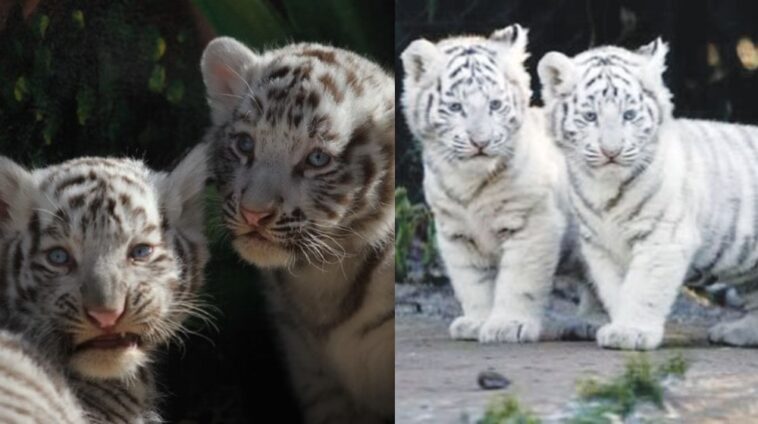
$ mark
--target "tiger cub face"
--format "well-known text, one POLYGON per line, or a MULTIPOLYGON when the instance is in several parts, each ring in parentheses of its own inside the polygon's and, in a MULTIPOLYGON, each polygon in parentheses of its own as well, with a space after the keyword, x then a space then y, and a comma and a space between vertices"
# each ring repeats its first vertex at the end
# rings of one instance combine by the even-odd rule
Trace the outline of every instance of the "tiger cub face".
POLYGON ((649 162, 655 150, 659 128, 671 113, 671 95, 663 83, 662 75, 665 69, 666 45, 659 39, 635 52, 611 46, 588 50, 572 58, 556 52, 551 52, 544 56, 538 66, 547 111, 553 136, 568 154, 569 159, 590 172, 614 174, 625 177, 649 162))
POLYGON ((529 76, 522 64, 526 58, 527 30, 516 24, 494 32, 489 38, 472 36, 447 38, 435 44, 424 39, 414 40, 401 55, 405 72, 403 101, 406 118, 412 132, 423 143, 426 150, 448 161, 463 161, 512 156, 514 136, 521 126, 530 100, 529 76))
POLYGON ((316 44, 296 44, 258 55, 231 38, 220 38, 211 42, 204 53, 201 66, 207 88, 213 123, 208 135, 213 146, 212 159, 223 202, 223 216, 237 251, 244 259, 263 267, 283 267, 303 263, 318 264, 338 262, 345 257, 344 240, 353 236, 370 241, 391 225, 392 201, 394 186, 394 85, 392 79, 376 65, 350 52, 316 44))
POLYGON ((11 325, 25 333, 45 351, 62 360, 75 372, 88 378, 130 378, 147 361, 152 350, 175 335, 188 314, 198 313, 195 295, 202 281, 202 269, 208 257, 203 234, 203 190, 205 179, 205 150, 197 149, 170 174, 152 172, 139 161, 101 158, 84 158, 29 172, 7 159, 0 157, 0 279, 2 283, 2 307, 11 325))

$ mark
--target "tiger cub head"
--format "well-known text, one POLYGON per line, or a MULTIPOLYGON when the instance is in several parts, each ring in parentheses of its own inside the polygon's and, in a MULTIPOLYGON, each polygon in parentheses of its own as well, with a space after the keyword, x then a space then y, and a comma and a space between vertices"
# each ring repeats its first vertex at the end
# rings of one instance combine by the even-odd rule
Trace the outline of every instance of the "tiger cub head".
POLYGON ((208 254, 205 246, 203 196, 206 177, 206 150, 201 145, 170 173, 152 172, 143 163, 133 160, 102 158, 82 158, 30 172, 6 158, 0 157, 0 303, 5 324, 25 334, 45 352, 62 361, 74 372, 88 378, 131 379, 148 360, 153 349, 178 334, 186 317, 202 313, 196 300, 208 254))
POLYGON ((394 82, 380 67, 351 52, 317 44, 296 44, 258 54, 229 37, 213 40, 204 52, 201 63, 213 125, 207 136, 213 146, 212 161, 223 204, 222 214, 236 250, 247 261, 266 268, 339 263, 352 250, 351 243, 367 243, 378 239, 393 229, 394 157, 394 82))
POLYGON ((530 78, 523 64, 527 57, 527 30, 515 24, 494 32, 489 38, 475 36, 453 37, 433 43, 422 38, 412 42, 401 55, 405 73, 403 99, 404 112, 412 134, 422 142, 425 153, 446 161, 485 161, 503 157, 507 159, 513 156, 515 138, 525 118, 531 94, 529 86, 530 78))
POLYGON ((665 60, 668 49, 666 44, 659 39, 635 51, 609 46, 596 48, 583 52, 572 58, 557 52, 547 53, 539 63, 538 68, 547 115, 550 121, 550 130, 554 138, 566 153, 570 163, 574 164, 591 173, 606 174, 627 178, 647 165, 656 149, 659 129, 664 122, 670 118, 672 111, 671 94, 665 85, 662 76, 665 69, 665 60))

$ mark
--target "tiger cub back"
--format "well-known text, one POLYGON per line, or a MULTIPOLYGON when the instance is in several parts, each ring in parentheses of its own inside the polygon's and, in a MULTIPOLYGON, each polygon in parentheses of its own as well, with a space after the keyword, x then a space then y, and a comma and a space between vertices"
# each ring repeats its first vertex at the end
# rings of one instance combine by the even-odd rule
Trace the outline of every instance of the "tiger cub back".
POLYGON ((207 88, 213 124, 206 136, 212 145, 212 160, 223 201, 223 216, 238 254, 248 261, 271 271, 267 289, 270 307, 284 345, 290 370, 307 422, 369 422, 373 419, 389 419, 393 413, 394 369, 393 204, 394 182, 394 80, 377 65, 351 52, 319 44, 295 44, 257 54, 229 37, 213 40, 204 53, 201 66, 207 88))
POLYGON ((206 176, 206 154, 204 145, 191 152, 170 174, 153 172, 140 161, 108 158, 82 158, 30 172, 0 156, 0 303, 3 313, 1 325, 20 335, 48 358, 55 370, 65 375, 92 422, 147 422, 156 420, 155 403, 156 394, 150 363, 158 348, 174 339, 182 330, 184 321, 189 315, 204 316, 196 297, 203 280, 203 268, 208 256, 203 233, 203 195, 206 176))

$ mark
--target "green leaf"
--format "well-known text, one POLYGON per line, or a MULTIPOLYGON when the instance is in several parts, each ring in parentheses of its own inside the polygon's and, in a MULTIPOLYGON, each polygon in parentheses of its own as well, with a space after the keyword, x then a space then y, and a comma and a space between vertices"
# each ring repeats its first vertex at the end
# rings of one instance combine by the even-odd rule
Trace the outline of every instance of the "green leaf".
POLYGON ((149 90, 155 93, 160 93, 164 90, 166 82, 166 75, 165 68, 161 65, 155 65, 152 72, 148 82, 148 86, 149 90))
POLYGON ((29 93, 28 84, 26 77, 20 76, 17 80, 14 87, 14 97, 18 103, 22 102, 29 93))
POLYGON ((45 72, 49 72, 51 67, 52 58, 52 54, 50 50, 46 47, 38 47, 35 51, 35 67, 37 70, 41 70, 45 72))
POLYGON ((166 99, 172 104, 178 104, 184 98, 185 87, 183 82, 179 80, 173 80, 169 85, 166 91, 166 99))
POLYGON ((49 146, 53 143, 53 138, 57 132, 59 128, 60 124, 59 119, 55 115, 51 115, 47 120, 43 129, 42 134, 45 144, 49 146))
POLYGON ((152 57, 154 61, 158 61, 165 54, 166 48, 167 47, 164 38, 159 36, 155 41, 155 44, 153 52, 152 57))
POLYGON ((264 0, 249 0, 245 1, 233 0, 192 0, 217 33, 228 35, 236 38, 252 47, 261 46, 288 39, 293 33, 292 29, 269 2, 264 0))
POLYGON ((87 86, 83 86, 78 92, 76 97, 77 105, 77 113, 78 121, 81 126, 84 126, 89 118, 90 118, 95 107, 96 97, 93 89, 87 86))
POLYGON ((38 25, 38 29, 40 37, 44 39, 45 35, 50 23, 50 20, 48 16, 43 14, 39 18, 38 25))
POLYGON ((85 25, 85 21, 83 12, 80 10, 75 10, 72 14, 72 19, 77 29, 83 29, 85 25))

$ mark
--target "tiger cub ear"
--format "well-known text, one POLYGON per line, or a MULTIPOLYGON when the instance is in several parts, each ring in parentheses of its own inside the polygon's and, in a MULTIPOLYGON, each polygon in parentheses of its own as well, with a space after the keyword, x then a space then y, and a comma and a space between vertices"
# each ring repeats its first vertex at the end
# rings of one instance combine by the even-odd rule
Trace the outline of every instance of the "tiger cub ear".
POLYGON ((522 62, 528 58, 527 46, 528 42, 528 29, 524 28, 518 24, 514 24, 495 31, 490 35, 489 40, 498 43, 520 55, 519 61, 522 62))
POLYGON ((672 106, 671 101, 671 94, 664 82, 663 75, 666 69, 666 58, 668 51, 668 45, 659 37, 650 43, 639 48, 636 53, 648 60, 641 65, 639 75, 640 81, 644 87, 654 93, 657 99, 664 110, 671 110, 672 106))
POLYGON ((577 73, 575 65, 570 58, 563 54, 558 52, 548 52, 540 61, 538 65, 538 74, 541 82, 544 100, 565 95, 569 93, 573 90, 577 80, 577 73))
POLYGON ((33 210, 37 205, 38 192, 30 173, 6 157, 0 156, 0 235, 6 232, 19 231, 25 228, 33 210))
POLYGON ((648 57, 650 60, 655 61, 662 66, 665 66, 665 59, 669 49, 667 43, 663 42, 662 38, 658 37, 652 42, 642 46, 637 49, 637 54, 648 57))
POLYGON ((414 41, 402 52, 401 57, 406 77, 417 84, 432 80, 432 77, 436 76, 441 63, 442 55, 436 45, 425 39, 418 39, 414 41))
POLYGON ((201 143, 190 151, 170 173, 154 173, 154 183, 157 188, 160 200, 161 208, 167 221, 172 227, 181 228, 184 233, 195 232, 200 236, 204 228, 204 203, 206 182, 209 173, 208 160, 208 147, 207 143, 201 143))
POLYGON ((201 59, 201 69, 205 85, 213 123, 217 124, 224 123, 249 91, 248 70, 255 64, 257 57, 251 50, 241 43, 231 37, 220 37, 211 41, 205 49, 201 59))
POLYGON ((659 37, 654 41, 639 48, 636 52, 639 55, 648 58, 648 63, 642 68, 647 72, 653 74, 662 75, 666 68, 666 57, 669 49, 667 44, 659 37))

